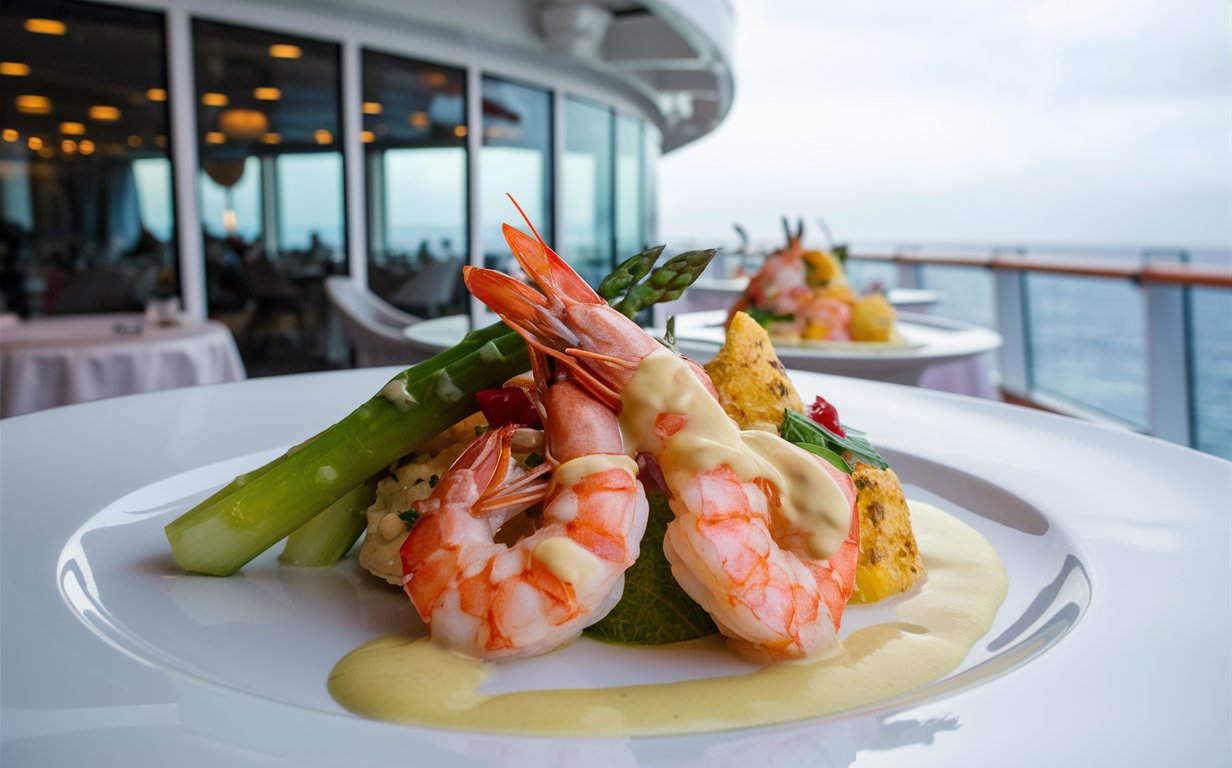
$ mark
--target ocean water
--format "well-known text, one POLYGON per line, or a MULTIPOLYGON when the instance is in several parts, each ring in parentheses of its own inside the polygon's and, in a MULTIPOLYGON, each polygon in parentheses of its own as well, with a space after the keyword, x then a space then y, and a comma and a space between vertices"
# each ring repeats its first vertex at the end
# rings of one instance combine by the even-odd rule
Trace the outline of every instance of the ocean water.
MULTIPOLYGON (((1096 412, 1137 429, 1148 431, 1148 377, 1145 342, 1147 320, 1143 292, 1137 284, 1125 280, 1028 273, 1026 283, 1029 367, 1033 389, 1096 412)), ((1196 287, 1188 292, 1189 354, 1191 369, 1191 402, 1194 448, 1232 460, 1232 290, 1196 287)), ((925 266, 919 276, 924 287, 937 290, 944 296, 932 313, 995 328, 993 274, 979 267, 925 266)), ((1032 257, 1094 259, 1141 263, 1141 253, 1127 248, 1056 247, 1027 250, 1032 257)), ((897 267, 877 262, 851 262, 850 273, 855 284, 894 287, 898 281, 897 267)), ((1192 263, 1232 265, 1232 251, 1212 249, 1188 253, 1192 263)), ((962 253, 955 246, 935 245, 921 250, 925 253, 962 253)), ((1161 251, 1151 257, 1165 262, 1178 261, 1174 251, 1161 251)), ((991 249, 969 248, 971 255, 987 254, 991 249)))

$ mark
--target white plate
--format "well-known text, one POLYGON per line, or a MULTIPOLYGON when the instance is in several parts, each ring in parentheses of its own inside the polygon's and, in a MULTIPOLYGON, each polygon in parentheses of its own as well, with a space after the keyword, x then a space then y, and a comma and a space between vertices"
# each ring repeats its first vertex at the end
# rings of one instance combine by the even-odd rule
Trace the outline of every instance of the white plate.
MULTIPOLYGON (((981 529, 1006 559, 1012 589, 992 631, 949 683, 859 712, 778 726, 675 738, 583 740, 517 738, 413 728, 366 721, 338 710, 325 692, 324 677, 341 653, 366 639, 413 624, 408 604, 345 565, 322 571, 279 569, 267 560, 252 564, 243 577, 223 580, 177 574, 161 541, 161 527, 188 499, 340 418, 382 385, 394 368, 273 379, 112 400, 0 422, 0 515, 4 765, 62 764, 105 756, 104 763, 202 765, 270 764, 273 755, 291 764, 377 765, 386 763, 556 765, 780 764, 788 756, 801 765, 881 764, 906 766, 994 763, 1095 764, 1106 762, 1226 764, 1229 758, 1229 498, 1232 464, 1156 441, 1002 405, 872 383, 803 374, 797 380, 805 394, 823 393, 886 450, 907 482, 968 509, 958 513, 981 529)), ((590 685, 628 678, 582 644, 525 668, 556 686, 570 665, 584 664, 590 685)), ((669 674, 710 674, 722 658, 669 674)), ((653 677, 660 672, 631 661, 633 673, 653 677)))

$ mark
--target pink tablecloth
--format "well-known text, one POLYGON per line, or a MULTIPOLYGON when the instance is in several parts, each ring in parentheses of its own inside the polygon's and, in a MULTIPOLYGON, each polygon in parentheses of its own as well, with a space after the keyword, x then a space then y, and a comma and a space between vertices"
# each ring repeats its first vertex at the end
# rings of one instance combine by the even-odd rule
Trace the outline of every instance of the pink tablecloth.
POLYGON ((61 405, 90 401, 109 397, 190 386, 241 380, 247 376, 231 332, 219 322, 186 320, 183 324, 164 327, 147 324, 141 315, 106 314, 43 318, 0 327, 0 417, 14 416, 61 405))

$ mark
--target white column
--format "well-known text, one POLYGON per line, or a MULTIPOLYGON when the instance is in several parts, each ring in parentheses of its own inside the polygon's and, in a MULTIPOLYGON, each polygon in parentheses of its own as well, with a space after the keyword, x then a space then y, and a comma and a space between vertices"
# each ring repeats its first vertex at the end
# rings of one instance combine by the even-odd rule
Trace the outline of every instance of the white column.
MULTIPOLYGON (((467 121, 466 207, 467 223, 468 262, 471 266, 484 266, 483 245, 481 241, 481 212, 479 186, 479 171, 481 160, 483 122, 482 103, 482 75, 478 66, 466 67, 467 121)), ((468 292, 469 301, 470 327, 474 329, 482 326, 486 307, 468 292)))
POLYGON ((341 136, 344 165, 344 195, 346 214, 348 266, 352 279, 365 289, 368 284, 367 273, 367 239, 364 179, 364 153, 362 139, 362 60, 359 43, 352 37, 342 41, 341 56, 341 136))
POLYGON ((202 233, 197 195, 197 178, 199 166, 191 23, 187 11, 181 7, 172 7, 166 11, 168 109, 170 125, 170 151, 173 175, 175 219, 180 281, 185 313, 192 318, 204 318, 207 313, 205 270, 202 233))

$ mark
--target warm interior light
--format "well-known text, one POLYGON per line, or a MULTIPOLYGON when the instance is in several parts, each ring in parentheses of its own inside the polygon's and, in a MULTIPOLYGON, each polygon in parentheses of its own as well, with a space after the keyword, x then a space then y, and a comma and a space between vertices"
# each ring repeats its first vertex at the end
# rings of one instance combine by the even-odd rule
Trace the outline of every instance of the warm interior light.
POLYGON ((213 92, 207 92, 202 95, 201 100, 204 105, 219 107, 225 106, 229 103, 229 99, 225 94, 213 92))
POLYGON ((223 221, 224 229, 228 235, 234 235, 237 228, 237 221, 236 210, 228 208, 223 211, 223 221))
POLYGON ((421 111, 417 111, 410 114, 410 121, 411 125, 416 128, 424 128, 428 127, 430 121, 426 112, 421 111))
POLYGON ((156 102, 163 102, 167 100, 167 93, 165 89, 159 88, 151 88, 146 91, 146 97, 149 101, 156 102))
POLYGON ((168 147, 168 137, 164 135, 156 135, 154 139, 154 143, 156 147, 163 148, 168 147))
POLYGON ((138 148, 142 146, 143 142, 142 138, 137 135, 130 135, 127 139, 127 143, 129 147, 134 148, 138 148))
POLYGON ((62 153, 69 154, 74 154, 77 150, 77 145, 76 141, 69 139, 63 139, 60 145, 62 153))
POLYGON ((272 132, 264 134, 261 141, 266 144, 277 144, 281 142, 281 136, 279 133, 272 132))
POLYGON ((438 71, 434 71, 423 74, 421 79, 423 83, 431 87, 440 87, 446 84, 448 80, 447 76, 443 73, 438 71))
POLYGON ((28 76, 30 72, 30 68, 27 64, 18 62, 2 61, 0 64, 0 75, 8 76, 21 77, 28 76))
POLYGON ((362 110, 364 114, 373 115, 380 115, 383 111, 383 106, 381 103, 372 101, 365 101, 362 106, 362 110))
POLYGON ((95 147, 94 143, 87 139, 79 142, 78 146, 79 152, 83 155, 88 155, 93 154, 95 147))
POLYGON ((361 138, 362 142, 367 143, 372 143, 375 138, 374 132, 365 130, 361 132, 361 138))
POLYGON ((288 44, 274 44, 269 46, 268 52, 271 57, 283 59, 299 59, 302 55, 302 51, 299 46, 288 44))
POLYGON ((57 20, 41 18, 31 18, 26 20, 24 26, 27 31, 38 34, 57 35, 64 35, 67 29, 64 22, 57 20))
POLYGON ((32 136, 27 139, 27 144, 30 150, 37 151, 44 147, 44 143, 40 137, 32 136))
POLYGON ((49 159, 55 156, 55 151, 52 147, 48 146, 43 146, 37 151, 38 157, 45 159, 49 159))
POLYGON ((314 138, 317 143, 323 145, 329 144, 333 142, 333 135, 329 130, 323 129, 314 130, 314 138))
POLYGON ((44 96, 38 95, 19 95, 15 101, 17 111, 26 114, 50 114, 52 107, 50 99, 44 96))
POLYGON ((79 122, 71 122, 67 121, 59 123, 59 131, 64 134, 69 135, 83 135, 85 132, 85 125, 79 122))
POLYGON ((226 142, 226 137, 224 133, 216 131, 206 132, 204 138, 206 143, 211 144, 222 144, 226 142))
POLYGON ((218 117, 218 127, 226 136, 236 140, 251 141, 259 138, 268 131, 269 125, 267 115, 257 110, 236 108, 227 110, 218 117))
POLYGON ((280 89, 273 87, 257 87, 253 93, 254 97, 259 100, 270 101, 279 100, 282 96, 280 89))
POLYGON ((463 125, 456 125, 453 131, 455 136, 461 138, 467 136, 467 127, 463 125))
POLYGON ((88 111, 89 119, 102 122, 109 122, 119 120, 121 112, 117 107, 105 105, 93 105, 88 111))
POLYGON ((4 129, 0 136, 6 142, 16 142, 19 138, 19 134, 17 130, 9 128, 10 129, 4 129))

